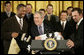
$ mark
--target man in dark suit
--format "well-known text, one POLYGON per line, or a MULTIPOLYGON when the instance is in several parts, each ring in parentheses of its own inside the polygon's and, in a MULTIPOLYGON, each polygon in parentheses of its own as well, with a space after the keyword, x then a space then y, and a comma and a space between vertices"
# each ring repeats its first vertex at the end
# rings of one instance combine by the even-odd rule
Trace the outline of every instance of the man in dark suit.
POLYGON ((83 17, 82 10, 79 8, 74 8, 72 11, 72 15, 75 22, 77 22, 76 27, 77 30, 76 31, 72 36, 71 34, 71 39, 68 40, 67 45, 69 48, 73 48, 75 52, 75 54, 82 55, 83 53, 83 17))
MULTIPOLYGON (((5 2, 4 6, 5 4, 5 11, 3 12, 1 12, 1 25, 2 27, 2 23, 9 17, 11 17, 15 15, 15 13, 13 12, 11 12, 11 4, 8 0, 7 2, 5 2)), ((0 48, 4 49, 3 46, 3 39, 1 39, 2 46, 1 44, 2 47, 0 48)), ((3 52, 5 50, 2 50, 2 54, 3 52)))
POLYGON ((32 22, 33 20, 33 16, 32 9, 32 5, 31 4, 27 4, 26 7, 26 16, 25 14, 26 19, 29 19, 27 21, 31 20, 32 22))
POLYGON ((69 37, 73 32, 73 27, 72 27, 70 22, 68 21, 67 20, 67 11, 62 11, 60 14, 60 21, 56 23, 55 29, 57 30, 55 31, 61 32, 64 38, 65 39, 69 39, 71 37, 69 37))
MULTIPOLYGON (((25 15, 26 11, 25 5, 21 4, 20 3, 17 7, 17 14, 14 16, 5 20, 1 29, 1 34, 3 35, 1 35, 3 39, 4 43, 3 41, 4 47, 4 54, 8 54, 9 46, 10 48, 11 39, 14 38, 15 38, 20 48, 25 48, 23 47, 24 43, 19 41, 21 40, 21 38, 20 34, 21 35, 24 33, 28 33, 28 25, 26 21, 24 20, 26 19, 23 19, 25 15)), ((25 51, 24 50, 24 52, 25 52, 25 51)))
POLYGON ((52 4, 48 4, 47 9, 46 8, 47 12, 47 13, 44 18, 44 19, 48 21, 48 22, 52 27, 53 31, 55 31, 55 27, 54 29, 55 25, 55 23, 59 21, 59 20, 58 16, 54 15, 53 12, 53 5, 52 4), (53 24, 53 25, 52 26, 52 24, 53 24))
POLYGON ((74 32, 76 28, 75 29, 76 23, 73 19, 72 14, 73 6, 72 8, 71 6, 67 8, 67 15, 68 13, 67 21, 69 21, 70 22, 72 27, 73 27, 73 32, 74 32))
POLYGON ((32 38, 38 40, 36 39, 40 39, 41 38, 36 36, 42 35, 46 33, 52 32, 51 31, 50 27, 46 22, 45 20, 44 22, 44 15, 40 12, 36 12, 34 15, 34 23, 32 25, 31 30, 32 38))
POLYGON ((72 13, 71 15, 73 7, 72 8, 71 6, 67 8, 67 12, 68 16, 67 20, 70 21, 72 18, 72 13))
POLYGON ((11 12, 11 4, 8 0, 6 3, 5 1, 5 11, 1 13, 1 25, 4 21, 5 20, 10 17, 14 16, 16 14, 13 12, 11 12))
MULTIPOLYGON (((35 22, 33 20, 34 16, 33 18, 32 8, 33 8, 31 4, 27 4, 26 7, 26 13, 24 18, 25 18, 28 24, 29 28, 30 29, 31 29, 31 23, 35 22)), ((28 31, 30 32, 30 30, 28 31)), ((30 34, 31 36, 31 33, 30 34)))

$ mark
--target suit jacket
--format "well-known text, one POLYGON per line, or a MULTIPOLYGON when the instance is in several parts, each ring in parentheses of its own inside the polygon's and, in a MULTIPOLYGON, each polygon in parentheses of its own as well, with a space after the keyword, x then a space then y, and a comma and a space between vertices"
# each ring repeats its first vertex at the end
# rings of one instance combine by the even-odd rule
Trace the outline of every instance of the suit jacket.
POLYGON ((49 23, 52 29, 52 31, 56 32, 55 31, 55 28, 54 28, 56 24, 59 20, 59 17, 55 15, 51 15, 50 20, 49 22, 48 20, 48 16, 46 14, 44 18, 45 18, 46 21, 47 19, 47 23, 49 23), (53 24, 53 25, 52 26, 52 24, 53 24))
POLYGON ((70 23, 70 22, 67 21, 65 26, 64 31, 60 21, 58 22, 57 23, 55 27, 56 31, 61 32, 64 38, 65 39, 69 39, 70 37, 69 36, 73 33, 72 28, 73 28, 70 23))
POLYGON ((5 22, 4 22, 2 27, 1 28, 1 34, 3 35, 1 35, 4 42, 4 50, 7 55, 8 51, 12 37, 11 36, 12 32, 16 32, 20 34, 19 35, 17 38, 15 38, 19 45, 19 46, 23 46, 19 44, 22 44, 18 42, 20 41, 19 40, 21 39, 18 39, 22 37, 20 35, 23 33, 28 33, 28 25, 26 21, 25 20, 24 18, 23 21, 23 27, 21 31, 20 26, 18 22, 17 21, 15 16, 12 17, 7 19, 6 18, 5 22))
POLYGON ((74 21, 72 16, 70 20, 68 20, 73 28, 72 29, 73 32, 77 31, 76 30, 76 26, 77 22, 74 21))
MULTIPOLYGON (((9 17, 8 16, 6 12, 2 12, 1 15, 1 25, 4 21, 5 20, 9 17)), ((10 17, 14 16, 16 14, 13 12, 11 12, 10 17)))
POLYGON ((31 34, 31 26, 33 22, 34 24, 33 17, 34 19, 33 14, 32 12, 29 16, 30 17, 27 17, 27 13, 24 18, 26 19, 26 21, 28 24, 29 32, 28 30, 30 36, 31 34))
MULTIPOLYGON (((38 29, 37 24, 36 26, 33 22, 31 29, 32 39, 35 39, 35 36, 39 36, 40 35, 38 29)), ((51 31, 51 26, 50 28, 49 24, 46 23, 46 21, 43 22, 44 26, 44 34, 50 33, 51 31)))
POLYGON ((33 22, 33 17, 34 19, 33 14, 32 12, 29 16, 28 18, 27 13, 24 18, 25 18, 28 23, 33 22))
POLYGON ((74 49, 76 54, 81 54, 79 55, 83 54, 83 20, 82 20, 78 27, 78 31, 77 29, 76 31, 72 36, 71 34, 71 38, 75 45, 74 49))

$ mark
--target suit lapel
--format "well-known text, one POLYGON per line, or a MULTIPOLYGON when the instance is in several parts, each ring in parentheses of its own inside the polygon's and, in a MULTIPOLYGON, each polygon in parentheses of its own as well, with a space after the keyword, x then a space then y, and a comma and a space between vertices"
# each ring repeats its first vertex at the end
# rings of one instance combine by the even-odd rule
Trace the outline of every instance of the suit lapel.
POLYGON ((45 19, 48 20, 48 16, 46 15, 45 14, 45 19))
POLYGON ((35 25, 34 29, 35 27, 35 32, 37 35, 35 36, 40 35, 38 29, 37 25, 35 25))
POLYGON ((53 21, 53 15, 50 16, 50 21, 53 21))
POLYGON ((61 24, 61 20, 60 22, 59 20, 60 27, 63 31, 63 28, 61 24))
POLYGON ((70 28, 68 26, 69 24, 67 20, 65 26, 64 30, 65 30, 68 28, 66 27, 70 28))
POLYGON ((23 21, 23 25, 22 30, 24 30, 26 26, 26 22, 24 18, 23 21))
POLYGON ((44 23, 44 35, 45 33, 49 33, 49 32, 48 28, 50 27, 46 26, 48 25, 44 23))
POLYGON ((5 14, 7 17, 8 19, 8 16, 6 12, 5 13, 5 14))
POLYGON ((15 16, 14 17, 15 23, 19 30, 20 29, 21 31, 20 26, 15 16))
POLYGON ((78 31, 81 27, 82 24, 83 26, 83 20, 82 20, 78 27, 78 31))
POLYGON ((10 14, 10 18, 12 15, 12 11, 10 14))

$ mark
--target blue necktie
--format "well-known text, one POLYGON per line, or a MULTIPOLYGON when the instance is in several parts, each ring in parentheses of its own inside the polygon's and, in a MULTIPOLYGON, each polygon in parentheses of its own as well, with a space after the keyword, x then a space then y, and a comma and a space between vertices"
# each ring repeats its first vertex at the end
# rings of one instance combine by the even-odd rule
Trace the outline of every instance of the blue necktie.
POLYGON ((42 26, 39 26, 39 34, 42 35, 43 34, 42 30, 42 26))

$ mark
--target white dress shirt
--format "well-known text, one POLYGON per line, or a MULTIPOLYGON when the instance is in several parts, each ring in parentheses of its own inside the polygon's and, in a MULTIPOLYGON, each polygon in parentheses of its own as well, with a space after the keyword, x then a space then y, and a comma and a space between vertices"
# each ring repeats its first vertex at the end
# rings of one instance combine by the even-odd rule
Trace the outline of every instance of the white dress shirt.
MULTIPOLYGON (((42 22, 41 27, 42 27, 42 31, 44 34, 44 24, 42 22)), ((39 27, 38 25, 38 29, 39 31, 39 27)))
POLYGON ((10 17, 11 13, 12 12, 8 12, 6 11, 8 17, 10 17))
POLYGON ((83 17, 82 17, 77 24, 79 26, 81 22, 83 19, 83 17))
POLYGON ((62 21, 61 19, 61 26, 63 22, 64 22, 64 28, 65 30, 66 23, 67 21, 62 21))
POLYGON ((23 26, 23 19, 24 18, 19 18, 16 14, 15 16, 16 18, 19 24, 20 24, 20 19, 21 19, 21 28, 20 26, 21 30, 23 26))

